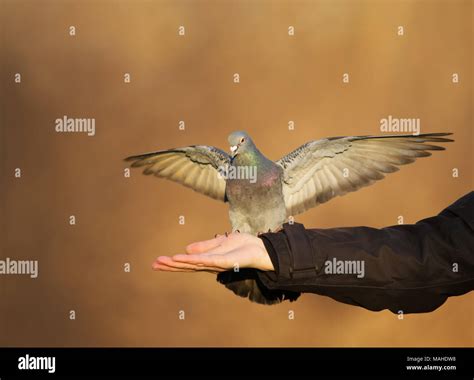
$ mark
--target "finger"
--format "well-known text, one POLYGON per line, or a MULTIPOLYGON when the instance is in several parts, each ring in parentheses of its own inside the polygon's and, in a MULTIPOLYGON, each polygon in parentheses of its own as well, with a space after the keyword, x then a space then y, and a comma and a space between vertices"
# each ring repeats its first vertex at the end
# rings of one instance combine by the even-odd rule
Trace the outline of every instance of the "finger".
POLYGON ((176 255, 171 258, 176 262, 192 264, 208 267, 218 268, 220 270, 226 270, 232 268, 232 265, 228 266, 227 260, 224 255, 216 254, 208 255, 203 254, 199 255, 176 255))
POLYGON ((214 248, 218 247, 227 237, 223 235, 222 236, 218 236, 212 239, 203 241, 196 242, 189 244, 186 248, 186 252, 189 254, 195 254, 202 253, 214 248))
POLYGON ((177 272, 195 272, 194 270, 186 269, 180 269, 163 264, 156 261, 152 263, 152 269, 156 271, 160 271, 177 272))
MULTIPOLYGON (((164 265, 172 268, 179 269, 194 271, 211 271, 215 272, 220 271, 223 269, 210 266, 176 261, 170 257, 166 256, 162 256, 157 258, 156 262, 161 265, 164 265)), ((182 255, 185 256, 187 255, 182 255)))
POLYGON ((170 267, 163 264, 154 264, 153 266, 153 270, 157 271, 170 272, 191 273, 205 272, 215 274, 217 274, 221 271, 209 270, 199 270, 181 269, 170 267))

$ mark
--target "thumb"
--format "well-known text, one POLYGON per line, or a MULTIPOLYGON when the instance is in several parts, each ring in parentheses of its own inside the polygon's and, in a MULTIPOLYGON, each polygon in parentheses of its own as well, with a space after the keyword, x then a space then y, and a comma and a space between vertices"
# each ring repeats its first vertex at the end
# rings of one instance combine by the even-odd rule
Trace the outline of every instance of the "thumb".
POLYGON ((187 246, 186 247, 186 253, 189 254, 197 254, 206 252, 210 250, 218 247, 221 243, 227 239, 227 237, 223 235, 221 235, 213 239, 196 242, 192 243, 187 246))

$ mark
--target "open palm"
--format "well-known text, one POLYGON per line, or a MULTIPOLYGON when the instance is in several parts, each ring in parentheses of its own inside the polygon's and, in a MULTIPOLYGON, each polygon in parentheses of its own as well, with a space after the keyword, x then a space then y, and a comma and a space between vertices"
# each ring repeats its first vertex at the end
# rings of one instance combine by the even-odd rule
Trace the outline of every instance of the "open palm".
POLYGON ((172 256, 161 256, 157 258, 153 264, 153 269, 158 271, 187 272, 205 271, 210 272, 221 272, 233 269, 244 268, 253 268, 268 271, 275 270, 272 263, 261 239, 252 235, 244 233, 233 233, 227 236, 218 236, 213 239, 192 243, 186 247, 186 254, 179 254, 172 256))

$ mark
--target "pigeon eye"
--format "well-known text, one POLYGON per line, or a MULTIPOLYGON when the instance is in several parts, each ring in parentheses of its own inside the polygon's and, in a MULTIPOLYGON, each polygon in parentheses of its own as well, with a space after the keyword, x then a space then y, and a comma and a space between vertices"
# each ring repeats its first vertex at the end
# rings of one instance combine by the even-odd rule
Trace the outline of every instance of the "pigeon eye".
POLYGON ((243 143, 245 140, 244 136, 242 139, 241 137, 240 143, 243 143))

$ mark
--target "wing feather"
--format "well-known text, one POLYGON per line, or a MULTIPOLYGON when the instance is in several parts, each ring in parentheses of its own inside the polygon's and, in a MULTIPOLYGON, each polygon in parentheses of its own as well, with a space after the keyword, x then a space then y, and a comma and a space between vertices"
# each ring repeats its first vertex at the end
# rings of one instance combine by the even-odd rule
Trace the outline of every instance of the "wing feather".
POLYGON ((417 158, 431 156, 431 151, 444 150, 445 148, 432 143, 439 143, 452 142, 453 140, 444 137, 452 133, 434 133, 421 135, 361 136, 340 137, 311 141, 301 146, 276 162, 283 168, 283 193, 288 215, 296 215, 333 198, 372 184, 376 181, 385 178, 385 175, 399 170, 398 166, 414 162, 417 158), (347 168, 347 176, 343 173, 347 168))
POLYGON ((126 158, 125 161, 132 161, 131 168, 144 167, 143 173, 147 175, 154 175, 161 178, 165 178, 181 184, 210 197, 218 200, 225 201, 225 193, 226 183, 224 178, 219 175, 219 169, 227 166, 230 162, 230 156, 221 150, 217 148, 209 146, 190 146, 175 149, 153 152, 126 158))

